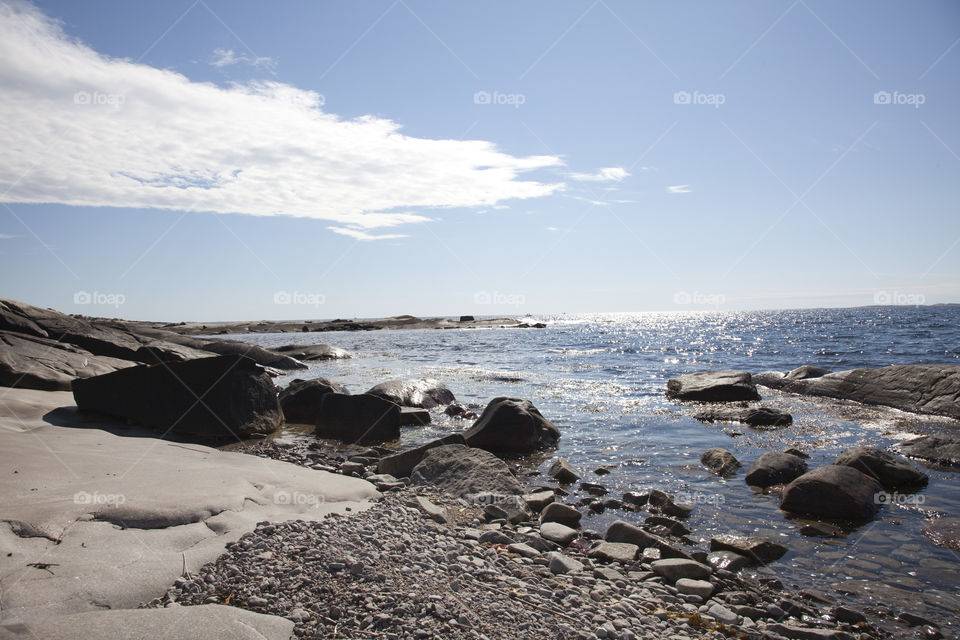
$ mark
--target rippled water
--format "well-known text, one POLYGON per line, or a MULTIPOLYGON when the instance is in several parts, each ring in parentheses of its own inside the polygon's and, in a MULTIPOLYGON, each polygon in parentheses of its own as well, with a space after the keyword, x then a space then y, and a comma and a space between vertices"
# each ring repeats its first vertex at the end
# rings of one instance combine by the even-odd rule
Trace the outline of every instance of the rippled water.
MULTIPOLYGON (((705 472, 698 461, 703 450, 716 446, 728 448, 747 466, 765 449, 796 446, 811 454, 810 467, 830 463, 843 448, 863 444, 888 448, 910 432, 929 430, 960 432, 953 421, 915 416, 891 410, 850 408, 846 420, 824 411, 821 401, 790 396, 761 388, 765 403, 792 411, 796 424, 778 432, 756 432, 743 425, 705 425, 691 419, 691 408, 677 406, 663 397, 667 379, 682 373, 721 368, 752 371, 788 370, 807 363, 835 370, 913 363, 960 364, 960 306, 939 306, 683 314, 659 313, 540 317, 547 329, 430 330, 248 335, 236 338, 267 346, 296 343, 327 343, 353 351, 358 358, 321 364, 278 380, 281 385, 295 377, 325 376, 340 381, 356 394, 390 378, 431 377, 444 381, 462 403, 481 409, 495 395, 527 397, 562 430, 558 451, 593 480, 590 470, 606 465, 612 473, 595 478, 610 488, 612 495, 652 485, 693 499, 697 506, 689 522, 695 539, 707 539, 716 532, 758 533, 785 543, 792 552, 767 569, 787 583, 831 593, 833 584, 845 582, 850 589, 888 585, 875 601, 898 611, 906 609, 946 622, 960 612, 960 555, 929 543, 920 531, 927 518, 944 514, 960 518, 959 474, 948 470, 928 469, 931 484, 908 504, 884 506, 875 520, 839 539, 807 538, 798 532, 803 523, 789 518, 779 510, 777 496, 753 493, 743 481, 743 472, 726 482, 705 472)), ((403 444, 420 442, 469 425, 437 415, 433 425, 404 431, 403 444)), ((609 521, 632 514, 609 512, 585 519, 585 526, 602 531, 609 521)), ((549 455, 528 461, 544 470, 549 455)))

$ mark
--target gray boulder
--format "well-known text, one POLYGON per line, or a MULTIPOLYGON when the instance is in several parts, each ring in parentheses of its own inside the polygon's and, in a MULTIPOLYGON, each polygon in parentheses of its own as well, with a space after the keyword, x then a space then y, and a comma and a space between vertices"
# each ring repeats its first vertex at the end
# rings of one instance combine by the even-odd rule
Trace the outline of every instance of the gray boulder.
POLYGON ((773 485, 788 483, 802 474, 807 470, 806 462, 800 457, 785 453, 777 452, 764 452, 748 469, 745 480, 748 485, 766 488, 773 485))
POLYGON ((702 454, 701 459, 701 463, 711 471, 719 476, 726 477, 735 474, 742 465, 730 451, 720 448, 711 448, 702 454))
POLYGON ((960 439, 941 436, 923 436, 904 443, 900 445, 901 451, 907 455, 946 465, 960 466, 960 439))
POLYGON ((874 516, 881 502, 879 496, 882 491, 881 485, 855 468, 847 466, 829 465, 813 470, 799 477, 786 486, 782 494, 781 509, 792 513, 837 521, 866 521, 874 516))
POLYGON ((872 447, 857 447, 845 450, 835 460, 834 465, 850 466, 864 473, 874 479, 888 491, 914 489, 920 488, 927 483, 928 479, 927 475, 919 470, 904 459, 872 447))
POLYGON ((316 416, 316 427, 315 434, 320 437, 329 438, 351 443, 374 443, 394 440, 400 437, 400 406, 370 394, 350 395, 339 393, 328 393, 323 395, 316 416))
POLYGON ((215 356, 185 362, 131 367, 111 373, 73 381, 73 394, 79 410, 93 410, 133 421, 161 431, 205 440, 234 441, 276 431, 282 423, 282 415, 278 402, 276 388, 264 369, 248 358, 237 356, 215 356))
POLYGON ((420 463, 429 450, 438 447, 448 445, 466 445, 466 441, 461 434, 452 434, 414 448, 381 458, 378 463, 378 471, 398 477, 409 477, 416 465, 420 463))
POLYGON ((367 393, 381 397, 404 407, 413 407, 425 409, 429 409, 442 405, 448 405, 456 401, 452 392, 441 382, 431 379, 416 379, 414 380, 394 380, 381 383, 370 389, 367 393))
POLYGON ((322 377, 308 380, 295 379, 284 389, 279 393, 279 401, 285 417, 288 422, 307 424, 315 424, 323 396, 329 393, 348 393, 341 384, 322 377))
POLYGON ((463 497, 484 492, 518 495, 523 494, 523 487, 503 461, 487 451, 460 445, 445 445, 429 449, 411 472, 411 484, 416 485, 423 485, 436 487, 450 494, 463 497))
POLYGON ((499 397, 490 401, 477 421, 464 435, 469 445, 495 452, 513 454, 527 454, 556 443, 560 436, 559 430, 537 410, 530 401, 517 398, 499 397))
POLYGON ((540 533, 541 537, 549 541, 554 542, 563 546, 567 546, 580 535, 577 530, 557 522, 546 522, 541 524, 540 529, 540 533))
POLYGON ((724 370, 701 372, 684 375, 668 380, 666 396, 673 399, 687 401, 697 401, 718 402, 748 400, 759 400, 760 398, 749 372, 724 370))

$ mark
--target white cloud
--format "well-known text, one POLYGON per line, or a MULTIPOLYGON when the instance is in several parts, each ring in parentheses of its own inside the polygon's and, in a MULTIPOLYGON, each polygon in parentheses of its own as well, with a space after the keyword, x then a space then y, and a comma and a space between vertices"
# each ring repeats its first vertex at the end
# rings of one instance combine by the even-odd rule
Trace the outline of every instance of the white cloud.
POLYGON ((361 231, 429 220, 425 215, 408 211, 442 207, 492 207, 505 200, 542 197, 561 189, 563 185, 518 179, 524 172, 562 164, 553 156, 517 157, 501 152, 491 142, 415 138, 401 134, 397 123, 368 115, 348 121, 321 110, 321 95, 277 82, 221 86, 193 81, 174 72, 101 55, 64 34, 58 25, 27 3, 0 1, 0 183, 7 190, 0 201, 88 206, 108 206, 308 217, 330 221, 357 234, 361 231))
POLYGON ((336 233, 354 238, 361 241, 367 241, 382 240, 404 238, 409 236, 402 234, 371 234, 359 229, 347 227, 337 227, 331 226, 326 228, 336 233))
POLYGON ((215 67, 220 68, 241 64, 257 67, 267 68, 272 70, 276 65, 274 60, 270 57, 250 56, 243 54, 238 55, 231 49, 226 49, 218 48, 214 50, 210 64, 215 67))
POLYGON ((560 229, 557 227, 552 226, 548 226, 547 228, 546 226, 546 230, 552 232, 558 232, 560 229))
POLYGON ((0 240, 12 239, 20 237, 22 236, 17 235, 12 235, 8 234, 0 233, 0 240))
POLYGON ((600 168, 596 173, 574 173, 569 175, 573 180, 582 181, 592 181, 596 182, 607 181, 616 181, 618 182, 631 175, 629 172, 621 167, 600 168))
POLYGON ((684 184, 685 185, 677 185, 667 186, 667 192, 673 194, 680 194, 691 193, 691 190, 688 185, 684 184))

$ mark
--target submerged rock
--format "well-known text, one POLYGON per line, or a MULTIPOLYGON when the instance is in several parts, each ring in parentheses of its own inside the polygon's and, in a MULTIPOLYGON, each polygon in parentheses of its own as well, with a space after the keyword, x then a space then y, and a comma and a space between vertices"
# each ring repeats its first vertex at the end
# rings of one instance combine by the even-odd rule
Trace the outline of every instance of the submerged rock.
POLYGON ((350 353, 343 349, 324 344, 286 345, 272 348, 269 350, 298 360, 307 362, 334 359, 344 359, 352 357, 350 353))
POLYGON ((676 400, 718 402, 748 400, 759 400, 760 398, 749 372, 723 370, 702 372, 684 375, 668 380, 666 396, 676 400))
POLYGON ((793 420, 791 414, 767 407, 760 407, 751 409, 721 408, 715 408, 700 412, 694 415, 695 419, 705 422, 740 422, 756 428, 782 427, 791 425, 793 420))
POLYGON ((367 393, 381 397, 404 407, 411 407, 429 409, 442 405, 448 405, 456 401, 454 395, 443 383, 433 379, 415 379, 413 380, 393 380, 378 384, 370 389, 367 393))
POLYGON ((555 444, 560 436, 559 430, 537 410, 530 401, 517 398, 499 397, 490 401, 477 421, 464 435, 469 445, 495 452, 525 454, 555 444))
POLYGON ((940 518, 931 521, 922 529, 922 533, 934 544, 945 548, 960 552, 960 518, 940 518))
POLYGON ((276 388, 264 369, 248 358, 237 356, 214 356, 185 362, 138 366, 91 378, 74 380, 73 395, 80 410, 93 410, 134 421, 158 430, 209 440, 237 440, 276 431, 283 422, 276 388))
POLYGON ((394 440, 400 437, 400 407, 392 402, 368 394, 350 395, 339 393, 328 393, 323 395, 316 417, 316 436, 330 438, 352 443, 374 443, 394 440))
POLYGON ((788 512, 836 521, 866 521, 874 516, 881 502, 879 496, 882 491, 881 485, 855 468, 847 466, 828 465, 813 470, 792 481, 784 490, 782 495, 781 508, 788 512))
POLYGON ((807 465, 803 459, 790 454, 778 452, 764 452, 748 469, 745 480, 748 485, 765 488, 774 485, 787 483, 804 473, 807 469, 807 465))
POLYGON ((904 459, 872 447, 858 447, 845 450, 836 458, 834 465, 851 466, 871 477, 889 491, 911 489, 916 489, 926 484, 928 480, 927 475, 919 470, 904 459))

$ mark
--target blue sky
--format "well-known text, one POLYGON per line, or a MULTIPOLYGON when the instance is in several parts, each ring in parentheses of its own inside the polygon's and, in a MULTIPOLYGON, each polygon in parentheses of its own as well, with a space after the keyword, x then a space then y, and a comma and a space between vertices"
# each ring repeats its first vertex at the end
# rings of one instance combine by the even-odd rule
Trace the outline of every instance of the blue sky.
POLYGON ((960 5, 954 2, 617 2, 288 2, 282 4, 208 0, 157 3, 0 1, 0 295, 70 312, 170 321, 436 315, 769 308, 960 302, 960 5))

